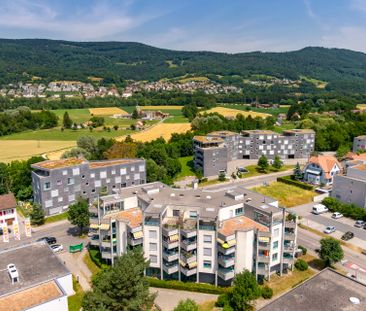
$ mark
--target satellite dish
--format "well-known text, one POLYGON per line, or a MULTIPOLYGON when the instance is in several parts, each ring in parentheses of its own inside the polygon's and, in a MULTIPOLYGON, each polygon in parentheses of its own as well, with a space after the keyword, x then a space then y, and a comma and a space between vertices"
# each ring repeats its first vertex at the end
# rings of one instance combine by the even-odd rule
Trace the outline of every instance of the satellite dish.
POLYGON ((349 299, 352 304, 356 305, 360 304, 360 299, 356 297, 350 297, 349 299))

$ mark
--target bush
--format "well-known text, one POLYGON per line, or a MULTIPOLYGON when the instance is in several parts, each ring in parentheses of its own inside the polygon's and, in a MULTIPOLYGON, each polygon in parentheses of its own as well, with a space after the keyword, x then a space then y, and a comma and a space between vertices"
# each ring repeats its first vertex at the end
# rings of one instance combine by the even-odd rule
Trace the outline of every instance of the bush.
POLYGON ((306 271, 308 268, 308 263, 305 261, 301 259, 298 259, 295 264, 295 268, 300 271, 306 271))
POLYGON ((306 248, 303 246, 299 245, 298 248, 302 250, 302 254, 305 255, 307 254, 307 248, 306 248))
POLYGON ((219 295, 219 296, 215 304, 216 307, 221 307, 221 308, 225 306, 226 305, 230 305, 230 301, 229 298, 228 293, 226 293, 219 295))
POLYGON ((268 286, 264 286, 261 290, 261 294, 264 299, 268 299, 272 298, 273 294, 273 290, 269 287, 268 286))
POLYGON ((110 266, 105 263, 104 262, 101 256, 99 249, 95 249, 91 248, 89 250, 89 254, 92 261, 95 265, 102 269, 108 269, 110 266))
POLYGON ((156 278, 147 277, 148 282, 151 287, 164 288, 170 288, 178 290, 183 290, 188 291, 205 293, 212 294, 216 294, 220 295, 221 294, 228 293, 230 290, 229 286, 228 288, 216 286, 210 284, 200 283, 185 282, 172 280, 167 281, 158 279, 156 278))
POLYGON ((343 203, 334 198, 330 197, 326 197, 328 198, 323 199, 322 204, 323 204, 332 212, 339 212, 343 214, 344 216, 349 217, 355 220, 366 220, 366 210, 357 206, 353 204, 349 204, 343 203))
POLYGON ((310 191, 314 190, 314 187, 311 185, 298 181, 293 179, 292 176, 287 176, 283 177, 279 177, 278 176, 277 181, 280 182, 291 185, 298 187, 305 190, 310 190, 310 191))

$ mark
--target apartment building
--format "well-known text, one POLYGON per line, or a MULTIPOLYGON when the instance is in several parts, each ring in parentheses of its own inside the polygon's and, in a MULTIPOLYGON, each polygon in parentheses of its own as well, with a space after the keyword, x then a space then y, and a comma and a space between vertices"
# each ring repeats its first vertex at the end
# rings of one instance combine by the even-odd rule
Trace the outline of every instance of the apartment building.
POLYGON ((240 186, 234 186, 229 189, 213 190, 192 189, 186 190, 172 188, 159 182, 114 190, 114 194, 101 197, 97 207, 93 207, 90 228, 92 234, 91 245, 100 248, 102 258, 113 264, 116 257, 136 246, 142 246, 146 258, 151 262, 145 274, 163 279, 173 279, 186 281, 210 283, 223 286, 230 285, 235 275, 245 269, 253 272, 258 279, 269 279, 271 274, 293 268, 296 249, 297 231, 296 216, 289 221, 284 209, 278 207, 278 202, 274 200, 240 186))
POLYGON ((194 164, 196 169, 201 169, 205 177, 217 175, 222 171, 227 171, 227 166, 228 162, 240 159, 259 159, 260 155, 264 155, 270 159, 274 159, 277 154, 282 160, 291 159, 307 159, 314 150, 315 134, 314 130, 304 129, 295 129, 291 130, 286 130, 281 134, 268 130, 250 130, 239 133, 241 134, 228 131, 218 131, 210 133, 205 136, 196 136, 193 138, 194 150, 194 164))
POLYGON ((359 151, 359 150, 363 150, 366 149, 366 135, 362 135, 354 138, 353 143, 353 152, 355 153, 359 151))
POLYGON ((145 160, 141 159, 117 159, 101 161, 88 161, 84 159, 76 158, 67 158, 69 159, 43 161, 32 165, 32 182, 34 201, 42 206, 47 216, 63 212, 68 209, 69 205, 75 203, 79 196, 93 201, 99 195, 104 195, 112 193, 112 190, 145 183, 146 179, 145 160))

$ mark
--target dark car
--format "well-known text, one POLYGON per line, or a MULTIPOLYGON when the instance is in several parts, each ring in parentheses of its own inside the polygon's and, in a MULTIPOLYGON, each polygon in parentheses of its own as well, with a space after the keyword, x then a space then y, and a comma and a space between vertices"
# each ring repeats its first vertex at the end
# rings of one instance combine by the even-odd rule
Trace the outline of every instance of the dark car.
POLYGON ((38 242, 41 241, 46 241, 49 245, 56 244, 57 242, 56 238, 54 237, 43 237, 37 240, 38 242))
POLYGON ((345 241, 347 241, 353 238, 354 237, 354 233, 349 231, 348 231, 342 235, 341 239, 345 241))
MULTIPOLYGON (((4 229, 0 228, 0 235, 3 235, 3 230, 4 229)), ((11 231, 8 227, 8 233, 11 233, 11 231)))

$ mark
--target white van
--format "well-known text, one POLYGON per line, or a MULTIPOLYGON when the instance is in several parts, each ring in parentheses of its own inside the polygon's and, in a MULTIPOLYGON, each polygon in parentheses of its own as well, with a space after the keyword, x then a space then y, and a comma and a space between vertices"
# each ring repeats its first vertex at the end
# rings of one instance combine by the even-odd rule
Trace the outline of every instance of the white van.
POLYGON ((329 211, 327 207, 322 204, 317 204, 313 206, 312 213, 318 215, 329 211))

